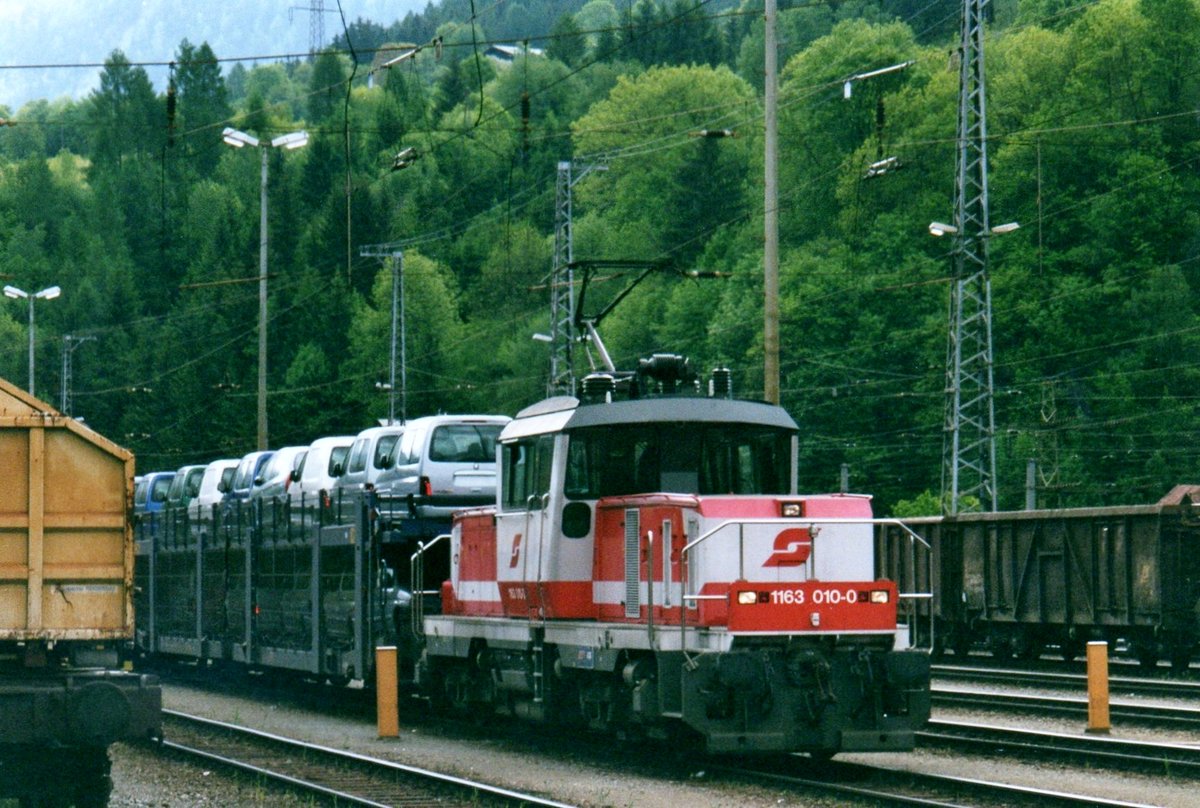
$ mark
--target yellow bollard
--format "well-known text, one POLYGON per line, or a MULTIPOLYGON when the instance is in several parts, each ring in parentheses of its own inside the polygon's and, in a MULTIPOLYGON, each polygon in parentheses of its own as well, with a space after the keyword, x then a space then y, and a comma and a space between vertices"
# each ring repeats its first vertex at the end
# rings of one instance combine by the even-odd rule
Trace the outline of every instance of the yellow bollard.
POLYGON ((1108 665, 1107 643, 1102 640, 1087 643, 1088 716, 1087 733, 1108 733, 1110 728, 1108 665))
POLYGON ((376 647, 375 655, 378 737, 383 738, 393 738, 399 736, 398 700, 397 647, 376 647))

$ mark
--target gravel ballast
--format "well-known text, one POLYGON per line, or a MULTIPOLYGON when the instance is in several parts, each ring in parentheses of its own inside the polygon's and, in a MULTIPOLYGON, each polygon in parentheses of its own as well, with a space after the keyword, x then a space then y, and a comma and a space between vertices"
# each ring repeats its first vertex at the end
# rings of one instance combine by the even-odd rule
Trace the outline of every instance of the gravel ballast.
MULTIPOLYGON (((507 738, 468 738, 425 721, 402 721, 400 738, 380 739, 369 719, 297 707, 286 698, 264 701, 196 687, 165 686, 163 706, 338 748, 478 780, 580 806, 636 806, 640 808, 717 808, 736 804, 741 808, 776 808, 783 803, 819 806, 848 805, 845 799, 811 796, 729 782, 714 770, 718 764, 701 758, 659 766, 653 746, 645 747, 646 766, 599 763, 595 755, 573 755, 569 736, 527 744, 507 738)), ((1084 772, 1064 766, 968 757, 942 752, 918 750, 909 754, 841 755, 837 759, 892 766, 899 770, 941 773, 1093 795, 1098 798, 1161 806, 1194 806, 1194 783, 1144 775, 1084 772)), ((239 805, 312 805, 250 780, 174 760, 161 760, 151 748, 117 746, 113 748, 114 806, 239 805)), ((1047 719, 1019 722, 1023 725, 1065 732, 1083 731, 1074 721, 1047 719)), ((938 711, 934 717, 963 720, 978 717, 963 711, 938 711)), ((988 723, 1016 725, 1015 721, 992 717, 988 723)), ((340 691, 330 688, 329 699, 338 699, 340 691)), ((1130 737, 1124 734, 1115 726, 1112 737, 1130 737)), ((672 755, 672 750, 663 749, 662 759, 672 755)))

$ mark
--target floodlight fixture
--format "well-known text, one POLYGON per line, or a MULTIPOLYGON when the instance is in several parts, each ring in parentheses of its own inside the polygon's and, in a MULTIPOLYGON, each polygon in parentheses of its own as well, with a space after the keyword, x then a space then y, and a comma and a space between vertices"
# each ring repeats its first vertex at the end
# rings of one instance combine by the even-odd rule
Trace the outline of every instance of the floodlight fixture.
POLYGON ((854 82, 876 77, 905 69, 915 63, 915 59, 867 72, 856 74, 845 80, 843 86, 843 95, 846 100, 852 97, 852 85, 854 82))
POLYGON ((901 167, 898 156, 891 156, 872 163, 868 165, 864 177, 868 179, 876 177, 898 169, 901 167))
POLYGON ((282 135, 270 141, 271 148, 285 148, 289 150, 293 150, 307 145, 308 141, 308 133, 303 130, 282 135))
POLYGON ((995 226, 991 228, 991 233, 999 235, 1012 232, 1020 228, 1020 224, 1014 221, 995 226))
POLYGON ((29 293, 17 287, 7 284, 3 289, 4 296, 14 299, 28 299, 29 303, 28 315, 29 319, 28 333, 29 345, 29 383, 28 390, 31 395, 35 395, 35 314, 34 301, 38 299, 49 300, 59 297, 62 289, 57 285, 45 288, 34 293, 29 293))
POLYGON ((939 222, 930 222, 929 227, 930 234, 936 237, 940 237, 944 235, 953 235, 959 232, 957 227, 939 222))
POLYGON ((226 126, 222 133, 222 138, 225 143, 233 147, 238 148, 248 145, 256 147, 260 145, 259 139, 247 133, 226 126))
POLYGON ((405 147, 394 156, 391 171, 398 171, 409 167, 415 162, 419 155, 417 151, 414 147, 405 147))

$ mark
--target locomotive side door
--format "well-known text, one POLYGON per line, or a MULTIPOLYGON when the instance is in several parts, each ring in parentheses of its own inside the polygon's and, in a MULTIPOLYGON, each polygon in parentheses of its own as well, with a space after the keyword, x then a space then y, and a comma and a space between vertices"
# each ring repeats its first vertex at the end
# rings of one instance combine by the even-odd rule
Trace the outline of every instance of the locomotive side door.
POLYGON ((497 580, 503 613, 514 617, 539 618, 544 616, 541 588, 544 542, 550 531, 548 527, 555 498, 551 494, 551 475, 554 441, 553 433, 527 437, 503 444, 501 453, 500 507, 496 517, 497 537, 497 580))

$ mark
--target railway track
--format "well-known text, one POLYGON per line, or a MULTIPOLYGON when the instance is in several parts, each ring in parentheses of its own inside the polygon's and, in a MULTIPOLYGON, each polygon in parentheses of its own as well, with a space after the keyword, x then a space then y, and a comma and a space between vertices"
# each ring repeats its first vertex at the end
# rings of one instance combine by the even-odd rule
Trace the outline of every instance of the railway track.
MULTIPOLYGON (((931 689, 934 706, 955 706, 974 709, 1000 710, 1043 717, 1049 714, 1066 715, 1086 715, 1088 707, 1087 696, 1076 698, 998 693, 964 690, 947 690, 935 687, 931 689)), ((1110 700, 1110 718, 1131 721, 1143 726, 1200 728, 1200 710, 1184 707, 1148 704, 1118 700, 1110 700)))
POLYGON ((998 806, 1013 808, 1020 806, 1095 806, 1135 808, 1150 808, 1142 803, 1106 799, 1092 794, 1079 794, 974 778, 917 772, 873 765, 835 761, 822 764, 799 764, 812 770, 795 774, 780 773, 778 769, 754 766, 723 769, 730 775, 803 790, 797 797, 811 797, 815 791, 872 805, 936 806, 944 808, 951 805, 998 806))
POLYGON ((1103 736, 1062 733, 985 725, 969 722, 934 720, 917 735, 919 747, 927 749, 940 748, 961 752, 966 751, 1034 759, 1042 761, 1052 759, 1071 765, 1085 765, 1091 770, 1102 769, 1145 772, 1200 779, 1200 745, 1116 739, 1103 736))
MULTIPOLYGON (((1046 689, 1086 692, 1088 678, 1085 673, 986 667, 967 665, 932 665, 932 673, 935 680, 998 684, 1017 687, 1034 687, 1046 689)), ((1145 676, 1109 675, 1109 691, 1119 691, 1138 695, 1185 699, 1200 699, 1200 682, 1189 679, 1162 679, 1145 676)))
MULTIPOLYGON (((970 668, 952 668, 939 666, 935 668, 935 685, 931 688, 934 705, 938 706, 983 709, 1043 717, 1050 715, 1085 716, 1088 708, 1086 676, 1075 674, 970 668), (1078 695, 1055 695, 1022 693, 963 687, 945 687, 942 683, 950 682, 1001 685, 1011 688, 1033 688, 1066 692, 1078 695)), ((1109 691, 1123 694, 1110 700, 1110 717, 1114 720, 1132 722, 1145 727, 1200 729, 1200 710, 1183 704, 1150 703, 1141 699, 1150 697, 1175 699, 1195 703, 1200 694, 1200 684, 1189 681, 1170 681, 1132 677, 1115 677, 1109 679, 1109 691)))
POLYGON ((484 806, 543 806, 547 808, 567 808, 565 804, 531 794, 512 791, 487 784, 297 740, 170 710, 163 710, 165 740, 161 746, 172 753, 251 774, 328 804, 382 807, 400 805, 410 808, 426 806, 477 808, 484 806))

